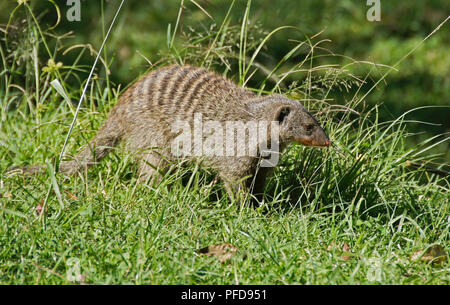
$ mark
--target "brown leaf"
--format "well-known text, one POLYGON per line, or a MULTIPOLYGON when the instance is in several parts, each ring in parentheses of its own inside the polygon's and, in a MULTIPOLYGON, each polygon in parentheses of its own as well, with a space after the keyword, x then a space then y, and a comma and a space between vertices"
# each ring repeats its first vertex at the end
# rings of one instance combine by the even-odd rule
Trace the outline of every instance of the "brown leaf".
POLYGON ((332 249, 336 247, 335 243, 333 240, 327 248, 327 251, 331 251, 332 249))
MULTIPOLYGON (((344 242, 342 249, 343 254, 340 259, 347 260, 351 259, 352 255, 352 251, 349 246, 348 243, 344 242)), ((333 241, 332 241, 327 248, 327 251, 332 251, 336 249, 339 249, 337 244, 333 241)))
POLYGON ((203 248, 196 250, 198 253, 203 254, 209 256, 214 256, 218 258, 220 262, 220 263, 224 263, 229 260, 230 260, 233 255, 238 252, 239 252, 239 249, 230 243, 220 243, 222 244, 218 244, 207 246, 203 248))
MULTIPOLYGON (((43 210, 44 202, 44 200, 42 199, 35 208, 36 213, 39 217, 40 216, 43 210)), ((47 207, 45 207, 45 212, 47 211, 47 207)))
POLYGON ((66 195, 72 200, 76 201, 80 199, 75 195, 69 191, 66 191, 66 195))
POLYGON ((352 252, 348 244, 346 243, 344 243, 342 250, 344 252, 341 258, 344 260, 348 260, 351 259, 351 252, 352 252))
POLYGON ((442 246, 438 244, 430 247, 425 251, 423 250, 418 250, 414 252, 411 256, 411 261, 419 261, 437 263, 442 263, 446 261, 447 260, 447 256, 442 246))

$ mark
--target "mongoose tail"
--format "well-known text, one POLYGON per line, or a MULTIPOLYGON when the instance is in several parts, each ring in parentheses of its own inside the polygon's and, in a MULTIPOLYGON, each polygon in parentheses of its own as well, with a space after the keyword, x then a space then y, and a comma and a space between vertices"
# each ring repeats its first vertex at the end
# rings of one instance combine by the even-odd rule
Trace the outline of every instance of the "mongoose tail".
MULTIPOLYGON (((71 160, 64 160, 59 163, 59 171, 67 175, 73 175, 96 164, 108 154, 121 139, 123 135, 123 130, 122 125, 116 114, 117 110, 113 109, 107 120, 102 126, 93 139, 71 160)), ((47 170, 47 165, 29 165, 27 166, 13 166, 7 169, 6 174, 19 173, 27 176, 32 175, 44 174, 47 170)))
POLYGON ((106 122, 102 126, 93 139, 83 148, 81 152, 76 155, 73 160, 61 162, 59 168, 60 172, 70 175, 72 175, 84 169, 96 164, 108 154, 117 144, 121 139, 123 135, 123 130, 122 125, 116 114, 116 109, 113 109, 106 122))

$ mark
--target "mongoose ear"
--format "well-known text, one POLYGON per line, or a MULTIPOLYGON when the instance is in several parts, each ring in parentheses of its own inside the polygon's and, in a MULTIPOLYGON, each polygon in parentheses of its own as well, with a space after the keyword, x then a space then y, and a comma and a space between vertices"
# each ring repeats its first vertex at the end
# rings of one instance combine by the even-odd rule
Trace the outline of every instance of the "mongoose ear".
POLYGON ((282 106, 284 107, 279 107, 276 114, 276 121, 278 121, 280 125, 284 124, 286 121, 291 111, 291 108, 287 106, 282 106))

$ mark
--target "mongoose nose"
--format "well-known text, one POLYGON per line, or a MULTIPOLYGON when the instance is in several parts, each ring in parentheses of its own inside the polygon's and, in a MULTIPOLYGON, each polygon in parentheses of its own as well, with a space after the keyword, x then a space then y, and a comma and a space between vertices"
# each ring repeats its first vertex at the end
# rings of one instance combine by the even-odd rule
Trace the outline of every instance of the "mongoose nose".
POLYGON ((329 140, 328 140, 324 142, 324 146, 330 146, 331 145, 331 141, 329 140))

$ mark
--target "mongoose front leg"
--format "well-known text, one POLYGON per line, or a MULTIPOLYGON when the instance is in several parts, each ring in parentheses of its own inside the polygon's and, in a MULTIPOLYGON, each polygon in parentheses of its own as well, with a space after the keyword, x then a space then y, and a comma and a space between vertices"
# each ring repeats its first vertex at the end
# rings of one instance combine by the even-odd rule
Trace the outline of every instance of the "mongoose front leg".
POLYGON ((246 185, 245 181, 239 181, 239 177, 235 177, 236 180, 235 180, 228 177, 222 179, 224 182, 225 188, 229 197, 231 201, 243 203, 249 195, 250 193, 248 188, 246 185))
POLYGON ((221 167, 219 171, 219 175, 225 185, 229 198, 233 201, 243 202, 247 200, 247 198, 251 197, 251 191, 249 187, 251 186, 254 177, 254 173, 252 170, 255 160, 249 157, 238 157, 240 158, 230 159, 232 161, 224 162, 225 166, 221 167))
POLYGON ((255 173, 252 180, 250 181, 251 183, 249 187, 250 191, 253 196, 253 204, 256 205, 262 201, 265 189, 266 180, 267 178, 273 170, 273 168, 263 167, 259 167, 259 165, 256 169, 255 173))

